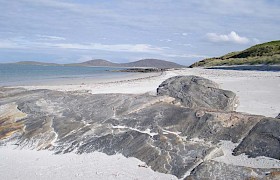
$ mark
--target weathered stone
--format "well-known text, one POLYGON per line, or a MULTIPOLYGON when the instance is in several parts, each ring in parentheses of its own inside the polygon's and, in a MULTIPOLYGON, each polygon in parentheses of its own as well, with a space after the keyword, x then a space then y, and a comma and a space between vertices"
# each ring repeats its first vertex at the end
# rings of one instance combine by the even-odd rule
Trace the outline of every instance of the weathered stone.
POLYGON ((0 103, 9 103, 14 102, 18 105, 18 109, 27 114, 28 117, 20 121, 25 127, 18 135, 16 143, 22 146, 39 149, 52 149, 57 153, 66 153, 77 150, 77 153, 89 153, 95 151, 100 151, 110 155, 120 153, 128 157, 135 157, 145 162, 155 170, 160 172, 173 174, 180 177, 201 161, 215 148, 220 140, 228 140, 236 142, 242 139, 261 118, 260 116, 249 116, 236 113, 208 111, 204 110, 197 110, 179 106, 170 103, 173 99, 165 96, 137 95, 112 94, 102 95, 98 95, 71 93, 43 90, 23 92, 15 96, 0 99, 0 103), (203 141, 193 141, 193 139, 200 139, 203 141))
POLYGON ((27 114, 23 113, 17 109, 17 105, 13 103, 9 103, 11 104, 7 104, 0 106, 0 140, 5 139, 5 138, 13 135, 13 134, 18 132, 21 131, 24 127, 23 123, 16 121, 18 120, 26 117, 26 115, 27 114))
POLYGON ((216 180, 244 180, 249 179, 247 180, 253 179, 251 180, 259 179, 274 180, 278 180, 280 177, 280 169, 274 168, 269 169, 267 168, 253 168, 241 166, 236 166, 219 162, 211 161, 206 161, 208 162, 204 162, 195 168, 191 173, 192 174, 184 179, 189 180, 209 180, 207 179, 216 180))
POLYGON ((264 156, 271 157, 276 159, 280 159, 280 119, 268 118, 264 118, 255 125, 249 133, 238 146, 238 147, 234 149, 234 155, 238 155, 244 153, 250 157, 264 156))
POLYGON ((196 76, 178 76, 167 79, 158 86, 157 93, 159 95, 165 95, 173 97, 184 106, 191 108, 202 108, 222 110, 229 111, 235 110, 237 107, 238 101, 236 96, 233 92, 225 90, 219 89, 217 84, 214 82, 204 78, 196 76))
MULTIPOLYGON (((103 94, 97 95, 75 92, 62 92, 47 90, 30 91, 13 89, 0 88, 0 109, 13 104, 12 111, 7 117, 6 110, 0 111, 0 135, 4 134, 0 141, 0 146, 8 142, 13 142, 21 147, 52 150, 56 153, 64 153, 75 152, 79 154, 99 151, 110 155, 120 153, 127 157, 135 157, 143 161, 154 170, 165 173, 173 174, 180 178, 184 177, 195 168, 191 177, 208 177, 207 170, 215 172, 221 167, 221 172, 217 173, 217 177, 226 177, 228 172, 235 176, 238 172, 228 170, 229 165, 214 164, 205 164, 211 158, 221 156, 223 152, 218 151, 221 139, 237 143, 242 141, 239 150, 237 146, 236 153, 241 153, 247 150, 256 154, 276 158, 279 148, 276 142, 278 135, 277 127, 279 127, 278 120, 272 118, 265 121, 263 117, 232 112, 202 108, 191 108, 173 104, 174 98, 166 96, 154 96, 147 94, 138 95, 120 94, 103 94), (269 135, 266 143, 262 143, 270 150, 264 152, 255 138, 262 138, 263 132, 269 135), (15 132, 5 133, 8 128, 1 128, 7 124, 11 127, 18 127, 15 132), (245 144, 247 134, 251 139, 245 144), (18 118, 17 114, 24 115, 18 118), (245 147, 244 151, 241 147, 245 147)), ((194 78, 200 86, 207 86, 208 81, 201 80, 194 78)), ((241 170, 237 177, 247 177, 247 170, 241 170)), ((216 89, 216 85, 209 82, 209 87, 216 89)))

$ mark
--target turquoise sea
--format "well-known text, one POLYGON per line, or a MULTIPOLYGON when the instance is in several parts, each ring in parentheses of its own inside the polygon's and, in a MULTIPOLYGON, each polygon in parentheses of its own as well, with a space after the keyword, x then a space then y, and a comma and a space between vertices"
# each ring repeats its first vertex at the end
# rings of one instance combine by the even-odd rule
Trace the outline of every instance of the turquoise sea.
POLYGON ((68 66, 47 66, 31 65, 9 64, 0 64, 0 86, 10 86, 25 85, 29 85, 49 83, 53 81, 59 82, 63 82, 72 80, 87 79, 96 79, 111 78, 127 76, 129 73, 121 72, 111 72, 111 70, 118 70, 123 68, 99 67, 90 67, 68 66))

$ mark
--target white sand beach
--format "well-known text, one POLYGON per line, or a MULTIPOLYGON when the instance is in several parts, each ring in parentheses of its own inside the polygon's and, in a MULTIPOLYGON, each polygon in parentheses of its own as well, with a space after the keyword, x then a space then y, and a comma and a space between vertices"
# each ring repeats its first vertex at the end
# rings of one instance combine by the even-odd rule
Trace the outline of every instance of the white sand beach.
POLYGON ((160 1, 142 0, 110 0, 0 0, 0 180, 161 180, 252 180, 257 179, 280 180, 280 10, 280 0, 184 0, 178 1, 164 0, 160 1))
POLYGON ((104 81, 80 81, 74 80, 72 84, 63 84, 63 82, 57 82, 56 84, 41 86, 21 86, 21 87, 32 90, 33 89, 48 89, 62 91, 83 91, 95 94, 120 93, 137 94, 149 92, 150 93, 155 94, 158 86, 165 80, 171 77, 181 75, 194 75, 203 77, 214 81, 219 84, 222 89, 233 91, 239 98, 240 104, 236 111, 259 115, 262 115, 270 117, 276 117, 280 111, 280 95, 279 91, 280 87, 280 72, 262 71, 247 71, 225 70, 194 68, 187 68, 185 69, 168 71, 161 73, 142 73, 144 74, 137 73, 134 75, 129 77, 113 79, 107 79, 104 81))
MULTIPOLYGON (((280 72, 249 71, 219 70, 195 68, 191 69, 172 70, 163 73, 141 74, 135 74, 134 76, 120 79, 108 79, 103 82, 98 81, 75 82, 71 85, 67 84, 56 84, 41 86, 21 86, 27 89, 48 89, 62 91, 81 91, 95 94, 106 93, 127 93, 132 94, 143 93, 147 93, 155 94, 159 84, 167 78, 179 75, 195 75, 205 77, 218 83, 222 89, 230 90, 234 92, 238 95, 240 103, 237 111, 246 113, 262 115, 270 117, 275 117, 280 111, 280 95, 279 91, 280 87, 280 72)), ((148 167, 142 167, 146 164, 134 158, 126 158, 121 155, 108 156, 102 153, 97 152, 89 154, 77 155, 73 153, 62 155, 54 155, 49 151, 22 150, 16 149, 12 146, 0 147, 0 169, 1 179, 148 179, 178 179, 174 176, 155 172, 148 167)), ((280 163, 276 160, 272 162, 269 158, 259 161, 253 161, 255 167, 263 166, 257 162, 268 166, 272 163, 273 167, 280 167, 280 163)), ((228 160, 231 156, 227 154, 215 160, 222 162, 235 163, 240 161, 234 159, 228 160)), ((241 159, 247 158, 242 155, 241 159)))
POLYGON ((15 179, 28 180, 45 180, 78 179, 82 180, 87 179, 102 179, 106 180, 113 179, 127 180, 136 179, 154 180, 169 179, 167 180, 177 179, 174 175, 159 173, 152 170, 139 160, 135 158, 126 158, 120 154, 111 156, 98 152, 88 154, 78 155, 74 153, 70 153, 61 155, 53 155, 51 151, 41 151, 22 149, 15 149, 14 146, 6 146, 4 147, 0 147, 0 172, 2 180, 11 180, 15 179))

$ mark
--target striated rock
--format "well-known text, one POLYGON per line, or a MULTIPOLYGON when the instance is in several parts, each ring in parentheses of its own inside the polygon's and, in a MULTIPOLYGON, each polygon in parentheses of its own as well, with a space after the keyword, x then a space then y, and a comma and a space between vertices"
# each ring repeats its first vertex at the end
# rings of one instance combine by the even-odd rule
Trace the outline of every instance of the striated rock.
POLYGON ((278 159, 280 160, 280 128, 279 130, 280 124, 280 119, 268 118, 264 118, 255 125, 249 133, 243 140, 235 150, 234 148, 234 155, 238 155, 244 153, 250 157, 265 156, 273 158, 278 159))
POLYGON ((167 79, 158 86, 157 93, 159 95, 165 95, 173 97, 184 106, 191 108, 199 108, 214 109, 227 111, 231 111, 237 108, 238 101, 236 96, 233 92, 225 90, 219 89, 217 84, 214 82, 204 78, 196 76, 178 76, 167 79))
MULTIPOLYGON (((277 142, 279 135, 279 120, 272 118, 218 110, 214 108, 192 108, 174 104, 176 97, 160 96, 154 96, 147 94, 138 95, 122 94, 103 94, 97 95, 75 92, 62 92, 47 90, 41 90, 29 91, 21 89, 14 89, 0 88, 0 141, 0 145, 10 142, 14 143, 21 147, 27 147, 40 150, 45 149, 53 150, 56 154, 74 152, 80 154, 98 151, 111 155, 119 153, 127 157, 135 157, 143 161, 155 171, 172 174, 180 178, 185 178, 202 179, 206 177, 213 179, 227 179, 231 176, 241 179, 253 177, 262 178, 271 176, 267 172, 277 176, 278 169, 257 169, 249 170, 245 167, 234 166, 211 160, 224 154, 220 144, 221 140, 237 143, 242 142, 234 149, 235 155, 245 153, 253 157, 264 156, 279 159, 279 141, 277 142), (250 176, 250 172, 257 173, 259 176, 250 176)), ((189 87, 205 90, 209 88, 216 92, 224 92, 217 89, 217 85, 211 81, 195 77, 187 80, 192 84, 199 84, 189 87)), ((173 83, 177 87, 177 81, 172 81, 168 87, 173 83)))
POLYGON ((260 179, 272 180, 276 180, 280 178, 280 168, 253 168, 241 166, 236 166, 219 162, 212 161, 208 161, 203 163, 196 167, 186 179, 187 180, 206 180, 210 179, 215 180, 231 180, 260 179))
POLYGON ((27 114, 23 113, 17 109, 17 105, 13 103, 9 104, 7 104, 0 106, 0 140, 1 140, 13 135, 13 134, 22 130, 24 126, 22 122, 20 122, 16 121, 26 117, 26 115, 27 114))
POLYGON ((1 98, 0 103, 8 103, 15 102, 18 106, 17 108, 29 116, 19 121, 26 127, 14 135, 12 140, 16 139, 15 143, 26 147, 40 149, 51 149, 58 153, 67 153, 75 150, 79 154, 97 151, 103 152, 110 155, 120 153, 128 157, 135 157, 143 161, 154 170, 165 173, 170 173, 180 177, 184 177, 185 173, 192 170, 196 165, 204 161, 209 155, 213 156, 213 150, 218 147, 219 140, 228 140, 234 142, 240 141, 262 118, 261 116, 251 116, 235 113, 198 110, 177 106, 171 103, 175 99, 163 96, 139 95, 109 94, 105 95, 97 95, 60 92, 45 90, 37 90, 35 91, 26 91, 11 97, 1 98))

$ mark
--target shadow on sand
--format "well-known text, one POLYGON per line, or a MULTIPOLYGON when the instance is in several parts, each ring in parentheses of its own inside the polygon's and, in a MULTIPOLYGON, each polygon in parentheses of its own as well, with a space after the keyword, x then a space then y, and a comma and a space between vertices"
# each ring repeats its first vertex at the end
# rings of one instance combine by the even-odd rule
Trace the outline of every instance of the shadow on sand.
POLYGON ((238 66, 228 66, 210 67, 205 69, 214 69, 231 70, 238 70, 255 71, 272 71, 276 72, 280 71, 280 65, 275 66, 263 65, 242 65, 238 66))

